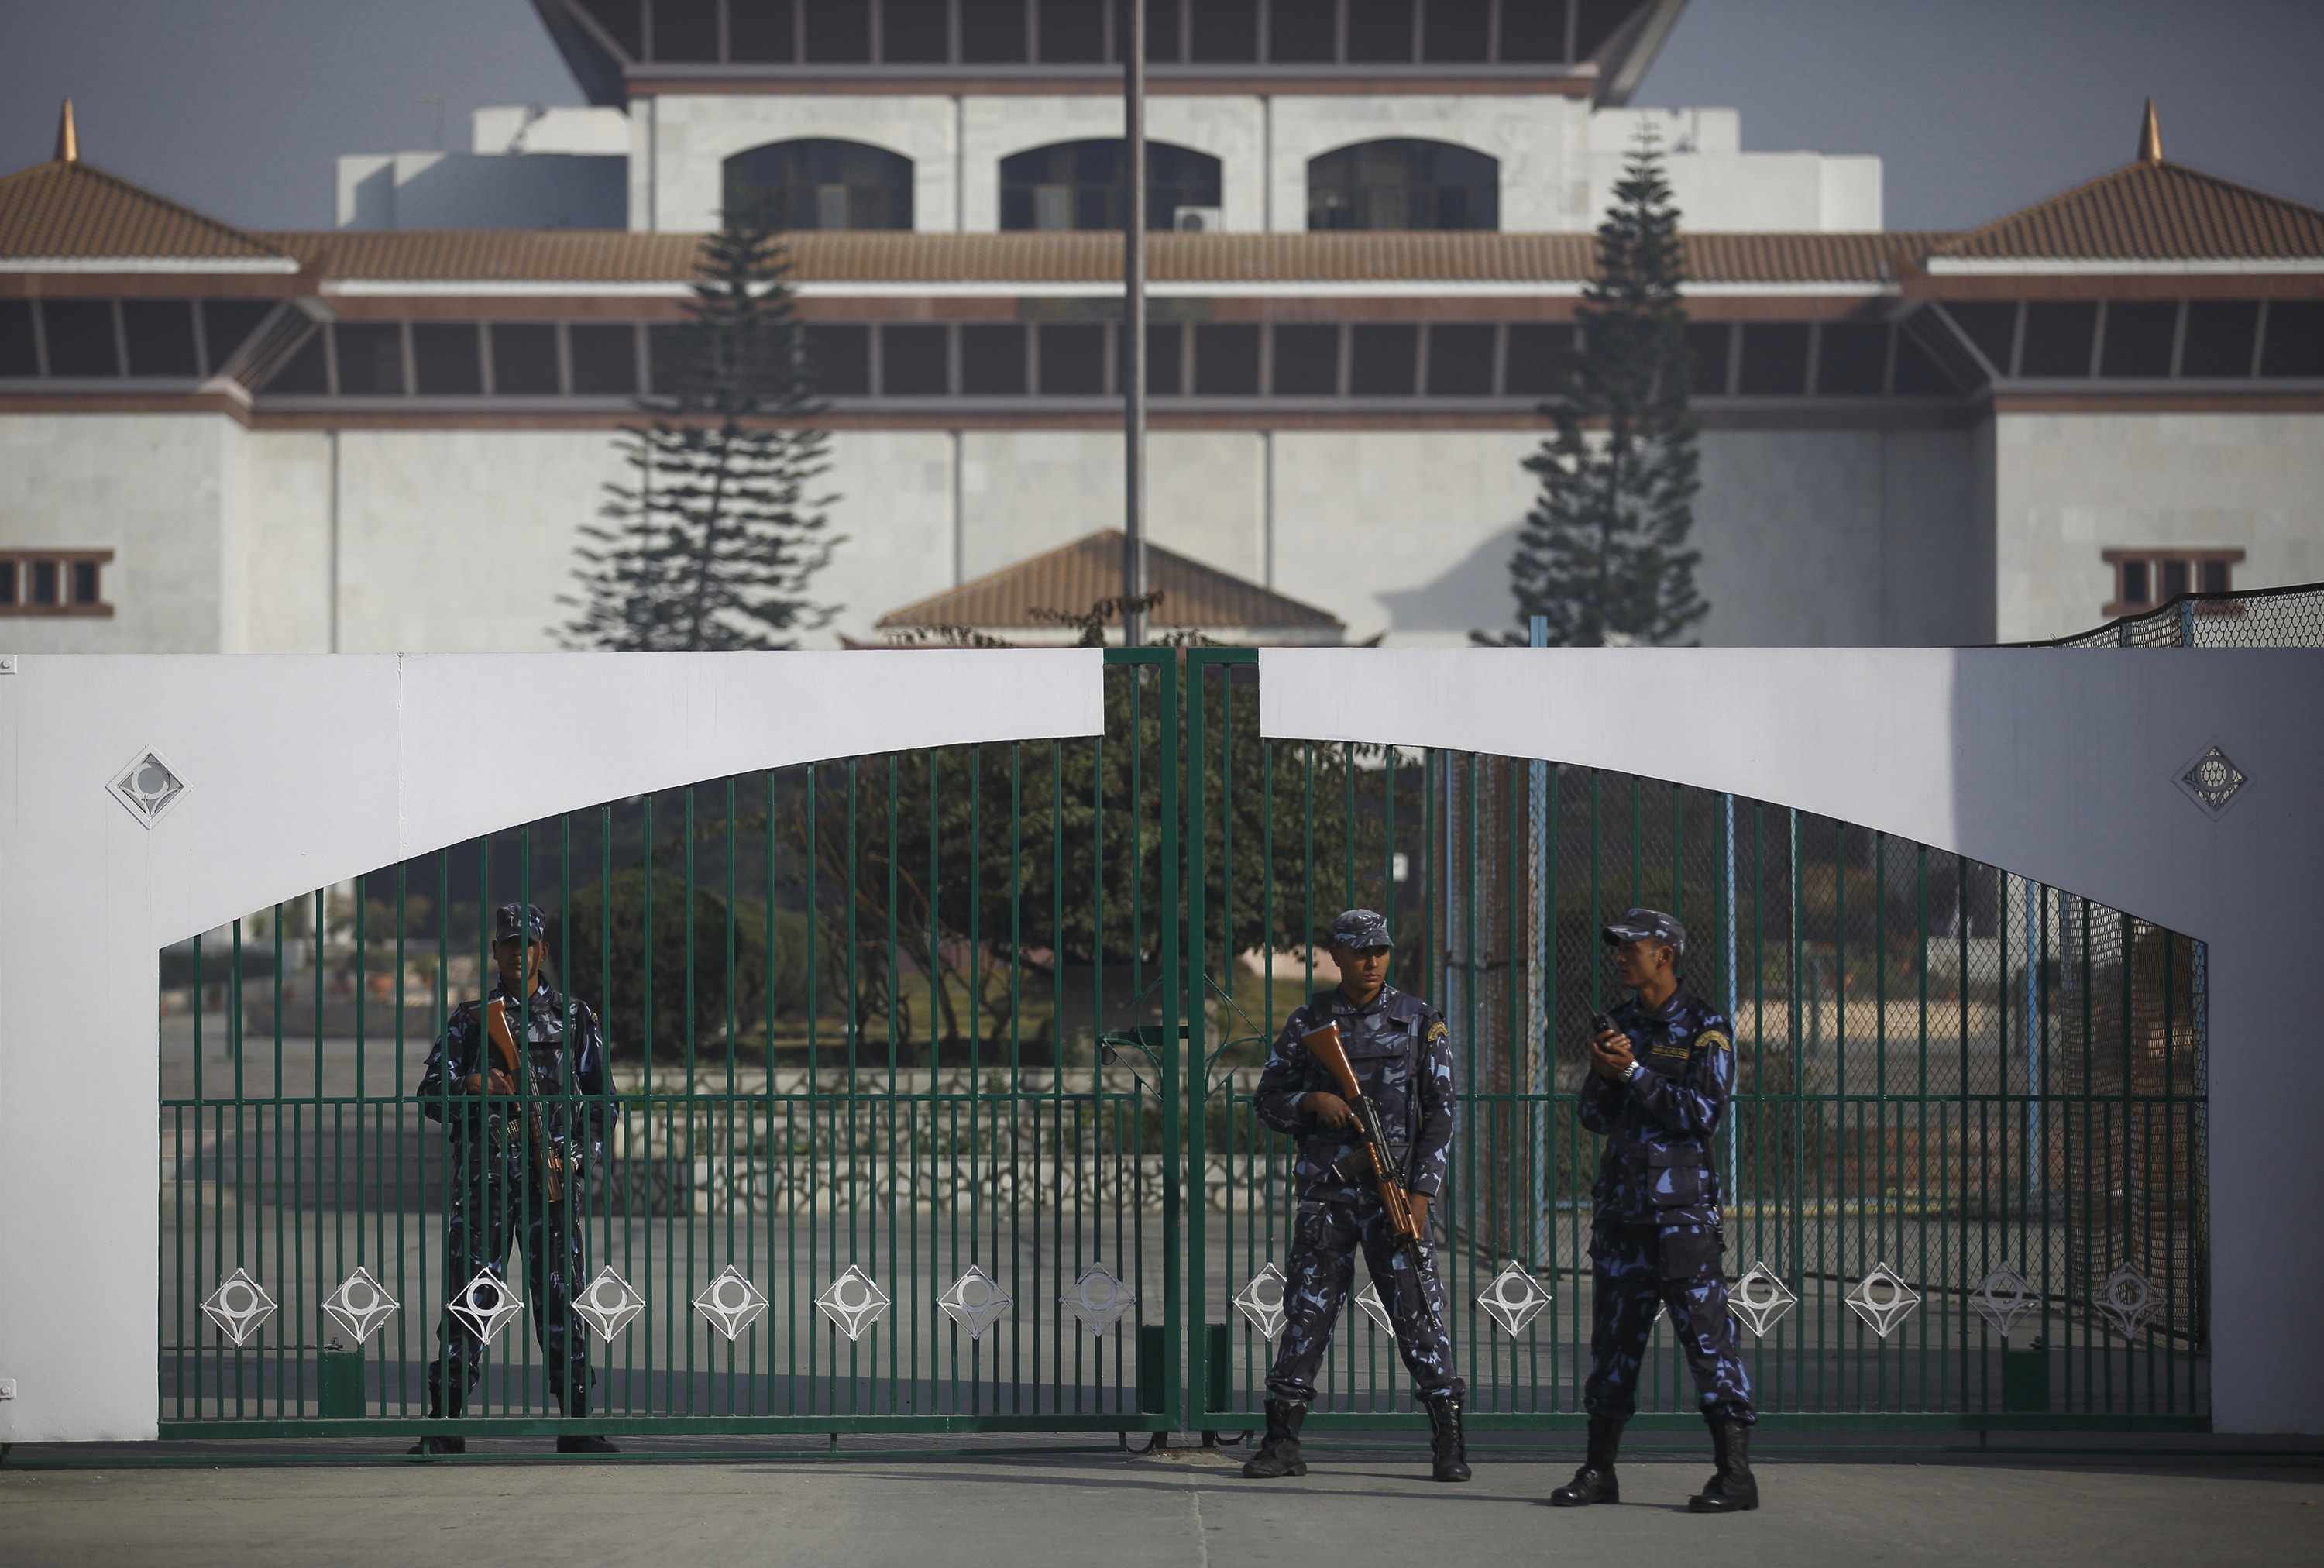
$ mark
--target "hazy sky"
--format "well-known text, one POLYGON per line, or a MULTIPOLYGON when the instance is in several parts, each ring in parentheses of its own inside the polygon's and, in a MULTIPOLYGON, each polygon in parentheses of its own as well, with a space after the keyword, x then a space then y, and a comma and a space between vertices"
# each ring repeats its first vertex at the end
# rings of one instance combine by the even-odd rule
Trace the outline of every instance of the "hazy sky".
MULTIPOLYGON (((1640 105, 1739 107, 1746 149, 1879 154, 1886 161, 1886 221, 1891 227, 1957 227, 1982 222, 2130 160, 2144 97, 2157 97, 2167 154, 2176 160, 2324 207, 2324 98, 2313 83, 2324 56, 2324 3, 2296 0, 1693 0, 1637 96, 1640 105)), ((527 0, 0 0, 0 171, 48 158, 60 98, 76 98, 84 154, 93 162, 233 223, 252 227, 325 227, 333 221, 333 158, 436 146, 440 99, 442 145, 466 150, 469 110, 482 104, 577 104, 579 96, 527 0)))

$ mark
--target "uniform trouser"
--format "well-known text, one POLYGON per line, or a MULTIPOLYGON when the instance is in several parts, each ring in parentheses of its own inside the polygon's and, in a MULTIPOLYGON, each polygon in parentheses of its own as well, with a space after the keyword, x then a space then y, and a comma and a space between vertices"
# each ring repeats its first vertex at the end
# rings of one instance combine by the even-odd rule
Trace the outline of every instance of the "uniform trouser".
POLYGON ((1627 1421, 1634 1413, 1641 1364, 1658 1310, 1666 1304, 1706 1417, 1747 1425, 1756 1422, 1748 1376, 1738 1359, 1721 1267, 1723 1241, 1717 1226, 1605 1223, 1594 1227, 1591 1246, 1594 1293, 1591 1371, 1584 1388, 1584 1407, 1589 1415, 1627 1421))
MULTIPOLYGON (((1315 1399, 1314 1379, 1322 1365, 1334 1323, 1351 1286, 1354 1254, 1360 1246, 1391 1320, 1397 1346, 1420 1397, 1465 1397, 1465 1384, 1454 1373, 1452 1349, 1444 1329, 1432 1324, 1422 1306, 1422 1285, 1407 1258, 1397 1249, 1379 1198, 1368 1194, 1352 1203, 1303 1197, 1296 1213, 1284 1296, 1286 1322, 1267 1387, 1271 1398, 1305 1405, 1315 1399)), ((1440 1281, 1428 1298, 1442 1321, 1445 1305, 1440 1281)), ((1431 1278, 1435 1278, 1434 1244, 1430 1244, 1431 1278)))
MULTIPOLYGON (((551 1204, 540 1191, 537 1169, 525 1180, 523 1150, 477 1136, 472 1151, 459 1148, 466 1138, 455 1133, 456 1168, 446 1235, 445 1277, 448 1292, 459 1294, 480 1270, 505 1280, 511 1243, 520 1244, 525 1255, 528 1304, 552 1396, 568 1415, 586 1414, 590 1377, 588 1330, 572 1313, 573 1296, 586 1280, 586 1238, 569 1180, 562 1201, 551 1204)), ((484 1346, 470 1328, 448 1310, 439 1324, 440 1355, 429 1375, 430 1411, 446 1417, 460 1416, 483 1371, 484 1346)))

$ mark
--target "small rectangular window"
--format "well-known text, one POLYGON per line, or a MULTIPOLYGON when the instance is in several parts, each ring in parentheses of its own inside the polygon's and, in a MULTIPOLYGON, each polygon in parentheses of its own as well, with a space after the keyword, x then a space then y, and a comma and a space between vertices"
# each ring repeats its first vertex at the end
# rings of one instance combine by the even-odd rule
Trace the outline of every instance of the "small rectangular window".
POLYGON ((1023 63, 1028 58, 1027 14, 1026 0, 959 0, 962 60, 969 63, 1023 63))
POLYGON ((868 396, 871 389, 870 361, 870 327, 861 325, 841 324, 813 324, 804 327, 804 350, 813 391, 825 397, 868 396))
POLYGON ((1492 392, 1495 327, 1483 324, 1435 324, 1429 327, 1426 392, 1440 396, 1486 396, 1492 392))
POLYGON ((948 0, 882 0, 881 50, 882 60, 894 63, 942 63, 949 60, 951 50, 948 0))
POLYGON ((2161 598, 2165 602, 2179 597, 2189 591, 2189 561, 2178 558, 2166 558, 2160 563, 2161 598))
POLYGON ((2029 378, 2081 378, 2089 376, 2097 320, 2097 304, 2089 301, 2037 301, 2027 304, 2018 375, 2029 378))
POLYGON ((1419 327, 1412 325, 1358 325, 1351 330, 1350 391, 1356 396, 1411 396, 1416 390, 1419 327))
POLYGON ((0 560, 0 606, 14 606, 17 602, 19 567, 14 559, 0 560))
POLYGON ((1028 390, 1027 329, 1017 324, 971 324, 961 327, 962 391, 966 395, 1012 396, 1024 395, 1028 390))
POLYGON ((1576 8, 1574 55, 1577 60, 1591 60, 1618 28, 1641 8, 1640 0, 1572 0, 1576 8))
POLYGON ((1879 394, 1883 389, 1889 328, 1882 323, 1827 323, 1822 327, 1818 352, 1816 385, 1820 396, 1860 396, 1879 394))
POLYGON ((1950 396, 1960 391, 1935 359, 1917 340, 1912 330, 1900 329, 1896 336, 1893 392, 1898 396, 1950 396))
POLYGON ((401 328, 394 323, 342 323, 331 327, 336 340, 339 392, 344 395, 403 394, 405 391, 401 328))
POLYGON ((2275 300, 2269 304, 2261 373, 2265 377, 2324 378, 2324 300, 2275 300))
POLYGON ((2163 378, 2171 374, 2172 347, 2177 327, 2177 301, 2114 301, 2107 306, 2101 352, 2101 374, 2109 377, 2163 378))
POLYGON ((1727 394, 1730 330, 1729 323, 1689 324, 1684 330, 1691 355, 1691 391, 1693 396, 1719 396, 1727 394))
POLYGON ((881 390, 883 396, 942 396, 949 391, 947 329, 940 325, 887 325, 881 329, 881 390))
POLYGON ((1181 60, 1180 0, 1147 0, 1147 58, 1149 63, 1175 63, 1181 60))
POLYGON ((1194 391, 1198 396, 1252 396, 1259 392, 1259 327, 1255 325, 1204 323, 1194 327, 1194 391))
POLYGON ((2011 375, 2012 349, 2018 306, 2014 302, 1948 302, 1941 307, 1992 366, 1995 374, 2005 378, 2011 375))
POLYGON ((792 63, 796 59, 795 13, 793 0, 729 0, 729 53, 733 61, 752 63, 792 63))
POLYGON ((71 603, 77 606, 90 606, 99 603, 99 567, 96 561, 84 559, 70 562, 71 603))
POLYGON ((199 375, 191 301, 178 300, 130 300, 123 301, 124 331, 131 375, 181 378, 199 375))
POLYGON ((1038 331, 1038 365, 1040 392, 1045 396, 1102 395, 1106 391, 1104 361, 1107 329, 1102 324, 1057 323, 1042 325, 1038 331))
POLYGON ((806 59, 811 63, 861 64, 871 60, 871 0, 805 0, 806 59))
POLYGON ((1563 61, 1565 55, 1566 0, 1502 0, 1499 59, 1504 63, 1548 63, 1563 61))
POLYGON ((1426 61, 1452 63, 1484 62, 1489 59, 1490 0, 1425 0, 1423 56, 1426 61))
POLYGON ((121 374, 112 306, 111 300, 48 300, 41 304, 47 341, 50 375, 59 377, 110 377, 121 374))
POLYGON ((1191 0, 1191 59, 1196 62, 1242 63, 1256 61, 1258 55, 1257 23, 1259 7, 1250 0, 1191 0))
POLYGON ((2222 593, 2230 591, 2230 564, 2222 559, 2204 559, 2200 564, 2200 591, 2206 593, 2222 593))
POLYGON ((1347 0, 1347 60, 1352 63, 1407 63, 1414 56, 1414 21, 1413 0, 1347 0))
POLYGON ((495 323, 490 327, 494 392, 499 395, 554 395, 560 392, 555 327, 551 325, 495 323))
MULTIPOLYGON (((1178 323, 1149 324, 1147 329, 1147 387, 1149 396, 1177 396, 1184 392, 1184 330, 1178 323)), ((1119 364, 1124 368, 1117 372, 1117 383, 1126 372, 1126 328, 1117 326, 1113 330, 1119 364)))
POLYGON ((1329 63, 1336 59, 1336 0, 1272 0, 1268 18, 1268 50, 1269 60, 1277 63, 1329 63))
POLYGON ((414 371, 418 392, 423 395, 476 395, 483 392, 478 328, 470 323, 418 323, 412 327, 414 371))
MULTIPOLYGON (((1564 392, 1570 387, 1574 329, 1563 324, 1519 323, 1508 327, 1504 389, 1508 395, 1547 396, 1564 392)), ((1723 385, 1724 346, 1720 347, 1721 377, 1723 385)))
POLYGON ((573 392, 580 395, 634 395, 637 390, 635 330, 629 325, 575 325, 568 328, 573 392))
POLYGON ((583 8, 604 29, 615 45, 633 60, 643 59, 641 8, 641 0, 582 0, 583 8))
POLYGON ((38 364, 32 323, 32 303, 27 300, 0 300, 0 377, 32 377, 38 374, 38 364))
POLYGON ((53 560, 40 560, 32 563, 30 573, 30 600, 32 604, 42 606, 55 606, 59 602, 59 563, 53 560))
POLYGON ((715 63, 718 59, 717 0, 653 0, 653 56, 657 60, 681 63, 715 63))
POLYGON ((1041 0, 1038 20, 1038 53, 1043 63, 1093 63, 1104 60, 1104 5, 1089 0, 1041 0))
POLYGON ((217 374, 274 309, 273 301, 263 300, 204 300, 200 307, 208 360, 208 374, 217 374))
POLYGON ((1340 327, 1335 324, 1286 324, 1274 327, 1272 390, 1277 395, 1331 396, 1339 392, 1340 327))
POLYGON ((2246 378, 2251 374, 2259 310, 2257 300, 2196 300, 2189 302, 2180 372, 2182 377, 2246 378))
POLYGON ((263 390, 269 394, 324 395, 329 392, 325 329, 318 327, 310 331, 298 348, 266 383, 263 390))
POLYGON ((2117 564, 2119 582, 2118 597, 2120 604, 2126 607, 2142 607, 2152 604, 2150 576, 2150 563, 2144 559, 2126 559, 2117 564))
POLYGON ((1805 393, 1809 353, 1810 327, 1806 323, 1744 323, 1738 391, 1743 395, 1800 395, 1805 393))

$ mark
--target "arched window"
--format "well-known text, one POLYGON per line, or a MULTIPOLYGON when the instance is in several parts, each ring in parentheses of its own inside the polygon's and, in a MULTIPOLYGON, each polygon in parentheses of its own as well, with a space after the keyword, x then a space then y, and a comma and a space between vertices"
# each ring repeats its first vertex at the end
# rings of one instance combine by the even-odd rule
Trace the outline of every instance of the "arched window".
POLYGON ((727 158, 724 165, 724 209, 782 230, 910 230, 913 226, 913 166, 910 159, 874 146, 834 139, 805 139, 760 146, 727 158))
MULTIPOLYGON (((1001 161, 1001 227, 1004 230, 1119 230, 1126 221, 1129 199, 1124 140, 1104 139, 1057 143, 1015 154, 1001 161)), ((1170 230, 1179 207, 1219 207, 1222 167, 1219 159, 1181 146, 1148 141, 1146 147, 1148 183, 1147 227, 1170 230)))
POLYGON ((1311 160, 1308 166, 1308 226, 1310 230, 1496 230, 1499 226, 1498 160, 1466 147, 1430 141, 1401 139, 1373 142, 1339 149, 1311 160))

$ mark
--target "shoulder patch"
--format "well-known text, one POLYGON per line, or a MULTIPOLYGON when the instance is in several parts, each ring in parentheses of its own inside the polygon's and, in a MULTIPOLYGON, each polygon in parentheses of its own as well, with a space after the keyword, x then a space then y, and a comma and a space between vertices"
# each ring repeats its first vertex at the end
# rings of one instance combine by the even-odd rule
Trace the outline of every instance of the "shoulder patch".
POLYGON ((1718 1030, 1704 1030, 1698 1038, 1697 1044, 1710 1048, 1720 1050, 1732 1050, 1732 1042, 1729 1036, 1718 1030))
POLYGON ((1448 1035, 1449 1031, 1447 1024, 1440 1018, 1427 1031, 1426 1039, 1431 1043, 1448 1035))

